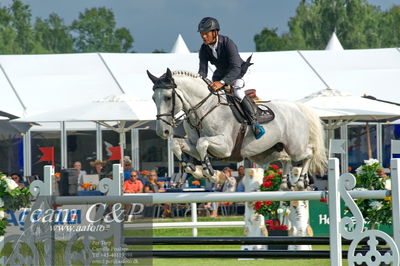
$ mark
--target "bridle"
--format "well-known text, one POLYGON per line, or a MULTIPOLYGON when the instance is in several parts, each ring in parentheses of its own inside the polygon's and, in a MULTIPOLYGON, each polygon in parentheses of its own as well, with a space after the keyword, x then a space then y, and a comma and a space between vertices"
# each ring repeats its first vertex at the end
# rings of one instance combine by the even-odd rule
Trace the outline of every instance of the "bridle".
POLYGON ((175 117, 175 113, 176 97, 178 97, 181 102, 183 107, 183 101, 182 97, 176 90, 177 87, 176 84, 172 84, 167 88, 162 89, 172 89, 172 108, 169 113, 157 114, 157 120, 160 120, 172 127, 177 127, 184 121, 180 119, 185 116, 187 121, 191 128, 194 128, 199 133, 202 126, 202 121, 214 110, 220 105, 224 105, 228 106, 230 105, 227 101, 223 102, 221 100, 221 95, 223 94, 213 90, 210 88, 211 81, 206 78, 201 78, 207 85, 210 93, 198 103, 187 111, 183 110, 181 111, 185 112, 177 117, 175 117), (199 117, 197 110, 213 95, 217 96, 218 100, 216 104, 201 117, 199 117), (193 113, 195 117, 198 122, 194 124, 190 119, 190 115, 193 113), (171 117, 171 122, 170 122, 162 117, 171 117))

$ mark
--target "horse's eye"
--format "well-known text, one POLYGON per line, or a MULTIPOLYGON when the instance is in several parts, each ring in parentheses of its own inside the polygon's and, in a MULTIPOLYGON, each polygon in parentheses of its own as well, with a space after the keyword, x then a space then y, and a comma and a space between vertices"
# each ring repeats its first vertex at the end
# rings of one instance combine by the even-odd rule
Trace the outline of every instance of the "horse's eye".
POLYGON ((170 101, 172 97, 170 96, 165 96, 165 100, 168 101, 170 101))

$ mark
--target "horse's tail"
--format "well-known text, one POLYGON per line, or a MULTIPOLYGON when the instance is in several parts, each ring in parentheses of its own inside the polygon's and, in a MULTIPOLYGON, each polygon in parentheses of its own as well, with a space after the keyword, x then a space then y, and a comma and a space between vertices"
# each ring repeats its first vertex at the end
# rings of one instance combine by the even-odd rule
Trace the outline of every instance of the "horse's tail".
POLYGON ((308 120, 309 132, 309 142, 313 151, 313 154, 311 160, 309 169, 311 173, 318 173, 322 174, 326 172, 327 166, 327 159, 326 150, 324 142, 324 132, 323 127, 321 121, 319 117, 315 112, 315 111, 301 103, 297 103, 300 109, 308 120))

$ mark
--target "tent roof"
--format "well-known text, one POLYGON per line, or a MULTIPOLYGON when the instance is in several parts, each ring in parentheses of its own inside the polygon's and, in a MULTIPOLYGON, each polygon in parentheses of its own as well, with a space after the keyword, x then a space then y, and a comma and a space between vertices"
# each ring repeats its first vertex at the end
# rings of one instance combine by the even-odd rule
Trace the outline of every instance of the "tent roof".
MULTIPOLYGON (((0 55, 0 94, 2 98, 0 110, 22 117, 83 103, 113 94, 125 93, 133 97, 143 99, 152 99, 152 82, 147 78, 146 69, 158 76, 165 73, 167 66, 172 70, 184 70, 198 72, 198 53, 161 53, 155 54, 134 53, 130 54, 92 53, 87 54, 23 55, 0 55)), ((265 100, 276 99, 297 100, 316 91, 331 88, 357 96, 366 94, 375 96, 380 99, 396 102, 400 102, 400 50, 396 48, 383 49, 308 51, 259 52, 253 54, 253 63, 248 74, 251 79, 246 88, 256 88, 258 96, 265 100)), ((242 58, 247 58, 251 53, 241 53, 242 58)))
POLYGON ((339 120, 337 119, 353 121, 382 121, 398 119, 400 116, 400 106, 393 104, 378 101, 358 96, 354 96, 330 89, 324 89, 324 90, 314 93, 298 101, 310 107, 314 108, 320 116, 328 120, 339 120))
POLYGON ((179 34, 171 51, 171 53, 188 54, 190 54, 190 51, 187 46, 181 35, 182 34, 179 34))
POLYGON ((339 40, 337 37, 336 32, 333 32, 329 41, 328 42, 327 46, 326 46, 325 50, 333 50, 340 51, 344 50, 344 49, 339 40))

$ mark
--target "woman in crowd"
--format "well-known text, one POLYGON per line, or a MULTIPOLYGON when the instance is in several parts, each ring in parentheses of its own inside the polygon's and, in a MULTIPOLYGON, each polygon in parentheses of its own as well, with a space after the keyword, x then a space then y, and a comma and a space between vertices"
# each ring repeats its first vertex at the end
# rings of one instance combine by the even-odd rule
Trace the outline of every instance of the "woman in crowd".
POLYGON ((106 171, 104 166, 106 165, 106 162, 100 160, 97 160, 90 162, 90 165, 94 168, 91 170, 91 174, 98 174, 99 176, 99 180, 100 180, 106 177, 106 171))
MULTIPOLYGON (((159 187, 157 183, 158 174, 157 173, 155 170, 151 170, 153 171, 150 171, 147 177, 147 181, 144 187, 144 192, 146 193, 150 193, 165 192, 165 190, 163 187, 159 187)), ((171 204, 167 203, 163 204, 163 212, 162 217, 172 216, 171 215, 171 204)))
POLYGON ((16 173, 12 173, 11 175, 11 179, 12 179, 17 183, 19 187, 25 187, 25 184, 21 181, 21 177, 20 175, 16 173))

